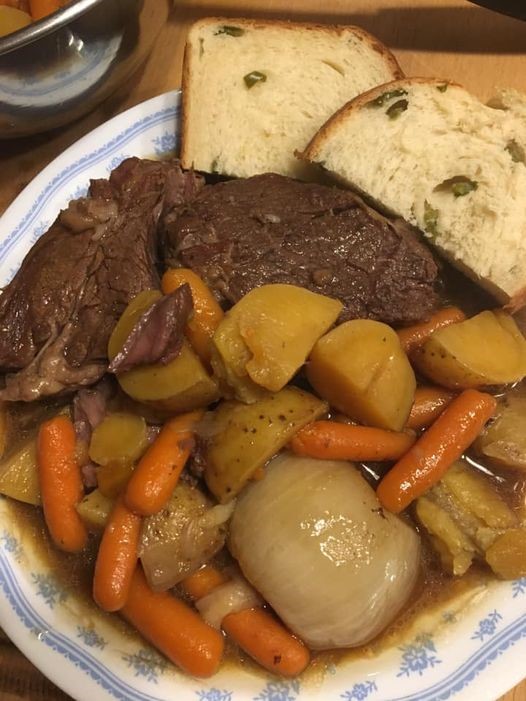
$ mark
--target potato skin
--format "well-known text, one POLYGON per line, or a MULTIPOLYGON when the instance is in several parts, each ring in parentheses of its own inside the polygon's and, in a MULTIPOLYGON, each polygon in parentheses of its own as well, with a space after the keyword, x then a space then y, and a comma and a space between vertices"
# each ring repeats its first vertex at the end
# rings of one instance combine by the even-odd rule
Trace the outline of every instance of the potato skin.
POLYGON ((303 364, 315 343, 335 322, 343 306, 340 302, 297 286, 285 284, 270 284, 253 289, 228 311, 216 330, 213 339, 212 364, 216 373, 239 400, 250 402, 255 401, 263 396, 265 391, 277 392, 284 387, 303 364))
POLYGON ((247 405, 237 401, 225 401, 215 411, 207 430, 211 436, 205 450, 206 469, 204 474, 205 480, 210 490, 221 503, 228 502, 238 494, 257 469, 261 467, 282 448, 299 429, 327 412, 328 408, 327 404, 311 394, 294 387, 287 387, 277 393, 268 395, 257 402, 247 405))
MULTIPOLYGON (((160 410, 170 412, 183 412, 206 406, 219 398, 219 390, 216 382, 207 372, 203 365, 186 340, 179 355, 165 366, 159 363, 137 367, 127 372, 117 374, 117 379, 124 392, 134 399, 160 410)), ((119 352, 134 325, 142 315, 162 294, 156 290, 147 290, 137 295, 128 306, 119 320, 109 340, 108 353, 110 360, 119 352)))
POLYGON ((438 384, 451 389, 464 389, 513 383, 522 379, 526 373, 526 342, 511 315, 499 311, 485 311, 469 319, 438 330, 413 354, 412 359, 418 370, 438 384))
POLYGON ((331 406, 360 423, 399 432, 404 427, 413 404, 416 381, 412 368, 395 331, 385 324, 371 320, 353 320, 338 326, 319 340, 314 347, 307 364, 307 378, 318 394, 329 402, 331 406))

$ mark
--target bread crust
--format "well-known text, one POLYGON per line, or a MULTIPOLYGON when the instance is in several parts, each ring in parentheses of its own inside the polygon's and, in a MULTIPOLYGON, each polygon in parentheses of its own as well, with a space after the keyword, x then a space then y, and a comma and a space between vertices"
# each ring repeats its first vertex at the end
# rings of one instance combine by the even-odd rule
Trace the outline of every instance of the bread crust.
POLYGON ((369 44, 370 48, 381 55, 392 72, 395 80, 403 78, 404 74, 395 56, 379 39, 360 27, 353 25, 343 25, 301 22, 289 20, 274 19, 270 20, 238 17, 214 17, 202 18, 193 23, 188 32, 188 40, 196 32, 203 28, 218 24, 227 25, 237 25, 254 29, 259 29, 279 27, 285 30, 301 30, 323 32, 332 35, 340 36, 348 32, 353 34, 369 44))
POLYGON ((325 139, 330 139, 332 135, 332 131, 339 126, 340 121, 345 120, 348 114, 361 108, 386 92, 401 89, 409 88, 413 85, 418 84, 427 84, 431 86, 446 85, 460 87, 464 87, 448 79, 421 77, 415 77, 407 78, 403 78, 394 80, 375 87, 361 94, 349 101, 336 111, 315 134, 303 152, 297 153, 298 158, 311 162, 316 163, 316 157, 325 139))
POLYGON ((189 116, 191 108, 191 91, 189 88, 190 78, 192 67, 192 55, 193 47, 188 37, 185 45, 183 57, 181 89, 182 87, 181 116, 181 135, 180 158, 182 167, 189 169, 193 168, 193 163, 189 161, 187 153, 189 149, 188 145, 190 130, 190 125, 189 116))

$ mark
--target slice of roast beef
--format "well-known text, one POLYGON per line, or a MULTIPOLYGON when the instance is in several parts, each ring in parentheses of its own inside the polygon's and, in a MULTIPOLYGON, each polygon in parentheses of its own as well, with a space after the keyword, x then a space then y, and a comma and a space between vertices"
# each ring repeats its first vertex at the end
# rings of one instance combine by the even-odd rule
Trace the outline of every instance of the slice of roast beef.
POLYGON ((96 382, 106 371, 108 339, 116 321, 128 303, 139 291, 159 286, 157 267, 157 239, 158 221, 164 211, 180 205, 200 189, 202 180, 190 172, 183 172, 177 161, 156 162, 131 158, 123 162, 107 180, 92 181, 89 197, 73 201, 28 253, 15 277, 0 295, 0 370, 11 373, 7 375, 5 388, 0 391, 0 399, 29 401, 44 396, 70 391, 96 382))
POLYGON ((438 270, 431 253, 406 222, 389 220, 365 204, 361 198, 349 191, 315 184, 306 184, 275 174, 264 174, 247 179, 234 180, 204 187, 194 200, 168 214, 164 221, 167 263, 191 268, 201 275, 222 303, 235 303, 252 288, 268 283, 291 283, 340 299, 346 307, 340 319, 371 318, 394 324, 405 324, 425 319, 439 302, 434 286, 438 270))

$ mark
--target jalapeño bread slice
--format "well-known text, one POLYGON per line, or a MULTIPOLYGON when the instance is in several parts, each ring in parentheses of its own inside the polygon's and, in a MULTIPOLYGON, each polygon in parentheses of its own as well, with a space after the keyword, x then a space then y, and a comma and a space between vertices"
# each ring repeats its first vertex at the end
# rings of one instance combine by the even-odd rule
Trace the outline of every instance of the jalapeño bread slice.
POLYGON ((503 91, 490 107, 459 86, 440 80, 415 78, 396 81, 376 88, 348 103, 329 119, 312 140, 301 157, 324 167, 344 183, 364 193, 385 208, 401 216, 422 230, 429 241, 450 260, 513 310, 526 304, 526 97, 514 91, 503 91))
POLYGON ((188 33, 183 70, 183 106, 182 161, 185 167, 232 176, 245 177, 269 171, 297 177, 305 166, 294 157, 295 150, 301 150, 329 116, 346 102, 365 90, 403 75, 393 55, 380 42, 363 30, 352 26, 328 26, 267 20, 206 18, 195 23, 188 33))

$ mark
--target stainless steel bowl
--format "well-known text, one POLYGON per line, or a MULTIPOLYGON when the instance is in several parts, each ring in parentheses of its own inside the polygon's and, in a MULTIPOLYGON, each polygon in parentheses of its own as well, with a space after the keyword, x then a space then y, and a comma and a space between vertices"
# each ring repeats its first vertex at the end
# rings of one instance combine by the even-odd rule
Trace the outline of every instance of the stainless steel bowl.
POLYGON ((65 124, 88 112, 126 82, 149 53, 160 30, 169 16, 172 0, 75 0, 53 15, 0 39, 0 138, 9 138, 42 132, 65 124))

